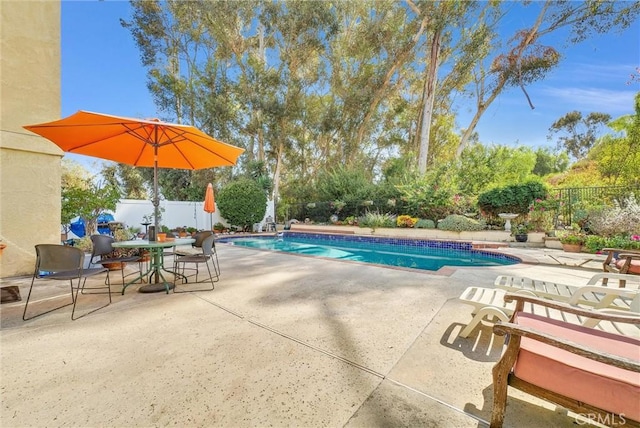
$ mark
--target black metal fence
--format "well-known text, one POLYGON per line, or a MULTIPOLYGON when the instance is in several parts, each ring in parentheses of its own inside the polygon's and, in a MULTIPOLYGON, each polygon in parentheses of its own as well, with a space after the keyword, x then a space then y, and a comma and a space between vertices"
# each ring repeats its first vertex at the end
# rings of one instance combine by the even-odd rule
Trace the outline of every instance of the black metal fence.
POLYGON ((580 217, 588 208, 605 204, 610 204, 616 201, 620 203, 632 194, 634 194, 637 200, 640 199, 640 186, 604 186, 602 187, 593 187, 571 188, 554 189, 550 192, 552 197, 556 198, 561 204, 556 220, 567 226, 580 219, 580 217))

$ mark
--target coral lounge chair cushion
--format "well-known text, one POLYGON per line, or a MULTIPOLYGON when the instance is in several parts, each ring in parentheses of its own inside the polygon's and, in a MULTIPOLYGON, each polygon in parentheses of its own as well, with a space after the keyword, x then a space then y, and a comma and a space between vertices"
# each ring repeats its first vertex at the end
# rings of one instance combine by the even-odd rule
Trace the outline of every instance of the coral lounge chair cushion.
MULTIPOLYGON (((622 413, 627 417, 636 421, 640 420, 640 374, 591 360, 547 344, 523 337, 521 341, 521 347, 514 370, 516 377, 535 385, 610 412, 622 413)), ((516 322, 520 325, 536 329, 553 336, 563 338, 594 349, 635 360, 640 359, 640 340, 630 337, 613 334, 576 325, 569 324, 528 313, 518 313, 516 322)))
MULTIPOLYGON (((632 260, 627 273, 640 274, 640 260, 632 260)), ((615 265, 619 270, 623 267, 626 260, 627 259, 618 259, 620 260, 616 260, 615 265)))

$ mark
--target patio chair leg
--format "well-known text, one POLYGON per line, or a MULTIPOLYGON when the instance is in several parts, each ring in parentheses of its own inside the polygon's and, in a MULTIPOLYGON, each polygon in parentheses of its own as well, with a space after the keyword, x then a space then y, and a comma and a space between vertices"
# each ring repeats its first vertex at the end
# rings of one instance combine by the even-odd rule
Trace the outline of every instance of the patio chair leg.
POLYGON ((510 318, 507 314, 494 307, 484 307, 477 311, 469 323, 458 335, 464 338, 467 338, 475 328, 479 324, 483 322, 485 318, 492 318, 493 320, 489 322, 495 323, 496 318, 503 322, 508 322, 510 318))
POLYGON ((83 278, 82 285, 80 285, 81 280, 78 278, 78 285, 75 291, 75 298, 73 292, 73 282, 71 279, 71 289, 73 301, 73 306, 72 310, 71 319, 74 320, 78 319, 90 314, 108 306, 112 303, 110 284, 107 284, 108 291, 105 293, 92 293, 95 294, 108 294, 109 302, 103 305, 93 309, 75 318, 75 312, 77 304, 78 298, 78 293, 84 290, 87 278, 83 278))
POLYGON ((75 301, 73 293, 73 287, 71 291, 72 302, 63 305, 49 310, 33 316, 27 318, 26 315, 28 305, 33 288, 34 282, 36 277, 34 276, 31 283, 25 305, 22 318, 24 322, 25 321, 33 319, 40 316, 68 306, 73 305, 75 301))

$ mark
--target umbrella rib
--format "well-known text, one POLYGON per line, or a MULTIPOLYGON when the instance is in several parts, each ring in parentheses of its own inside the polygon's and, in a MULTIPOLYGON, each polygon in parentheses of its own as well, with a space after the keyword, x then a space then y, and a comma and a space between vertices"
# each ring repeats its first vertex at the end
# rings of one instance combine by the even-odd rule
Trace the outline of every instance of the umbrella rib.
MULTIPOLYGON (((136 127, 130 126, 127 124, 121 124, 126 129, 128 134, 140 140, 146 144, 153 146, 154 144, 151 138, 151 131, 146 129, 144 125, 139 124, 138 123, 136 127), (148 134, 145 140, 144 136, 139 134, 138 131, 141 129, 148 134)), ((142 156, 144 150, 144 146, 141 146, 140 150, 135 158, 134 165, 137 165, 142 156)))
MULTIPOLYGON (((229 163, 229 166, 234 165, 235 161, 232 160, 225 157, 205 146, 195 141, 192 141, 192 143, 200 147, 208 152, 229 163)), ((196 134, 188 131, 184 131, 185 134, 189 133, 194 135, 198 135, 196 134)), ((219 144, 226 145, 225 143, 218 141, 219 144)))
MULTIPOLYGON (((201 136, 196 133, 190 132, 187 130, 176 131, 176 135, 172 137, 166 132, 167 127, 160 125, 151 125, 159 130, 162 136, 167 138, 159 138, 160 142, 153 142, 151 135, 152 132, 147 124, 135 127, 130 126, 127 124, 123 124, 129 134, 152 146, 160 147, 166 145, 174 144, 176 149, 180 154, 185 162, 190 166, 190 169, 197 169, 194 165, 180 148, 175 144, 181 141, 190 141, 204 150, 217 157, 230 165, 235 164, 232 160, 222 156, 204 145, 192 140, 190 140, 185 136, 189 134, 196 136, 201 136), (141 135, 140 130, 143 130, 148 136, 141 135)), ((136 158, 136 164, 142 155, 143 149, 142 149, 136 158)), ((225 143, 219 142, 221 144, 225 143)))
POLYGON ((190 167, 191 169, 195 169, 193 164, 179 147, 176 145, 178 137, 183 139, 179 141, 189 141, 184 135, 188 133, 185 131, 178 132, 176 136, 172 138, 166 133, 166 128, 161 128, 162 135, 167 137, 166 143, 163 143, 163 145, 168 144, 173 144, 184 160, 190 167))

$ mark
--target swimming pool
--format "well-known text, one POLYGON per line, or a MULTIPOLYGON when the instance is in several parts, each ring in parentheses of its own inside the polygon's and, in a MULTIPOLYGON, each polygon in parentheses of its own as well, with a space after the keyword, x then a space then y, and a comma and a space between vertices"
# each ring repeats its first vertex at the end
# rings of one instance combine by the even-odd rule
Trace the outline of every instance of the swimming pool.
POLYGON ((277 235, 242 237, 225 237, 218 240, 220 242, 257 249, 353 261, 424 270, 436 271, 445 266, 499 266, 519 263, 520 259, 512 256, 473 249, 470 242, 439 241, 416 239, 344 235, 285 232, 277 235))

